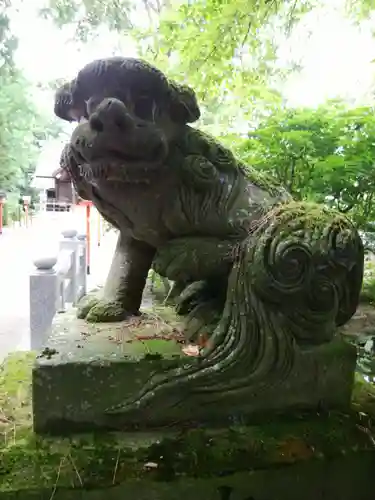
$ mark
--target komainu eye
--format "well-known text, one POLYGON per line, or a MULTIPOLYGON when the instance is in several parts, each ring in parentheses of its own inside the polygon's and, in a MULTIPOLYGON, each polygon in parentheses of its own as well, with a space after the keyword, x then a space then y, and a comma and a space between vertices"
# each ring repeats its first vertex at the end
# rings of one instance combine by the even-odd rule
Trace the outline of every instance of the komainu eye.
POLYGON ((136 116, 144 120, 153 118, 154 108, 154 101, 150 97, 144 96, 146 97, 141 97, 136 100, 133 111, 136 116))
POLYGON ((87 118, 96 111, 96 110, 103 99, 102 97, 92 96, 92 97, 85 101, 86 107, 86 118, 87 118))

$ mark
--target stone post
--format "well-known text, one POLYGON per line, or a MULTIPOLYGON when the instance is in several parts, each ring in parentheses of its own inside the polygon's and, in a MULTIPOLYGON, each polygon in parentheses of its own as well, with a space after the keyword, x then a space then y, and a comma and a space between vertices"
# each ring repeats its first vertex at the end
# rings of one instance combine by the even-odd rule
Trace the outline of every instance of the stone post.
POLYGON ((50 333, 52 321, 58 309, 58 303, 60 299, 60 279, 58 271, 54 267, 58 260, 57 256, 35 259, 33 262, 36 269, 31 273, 29 285, 30 287, 30 346, 27 346, 32 350, 40 350, 45 343, 50 333))
POLYGON ((77 231, 73 229, 62 231, 63 240, 60 241, 60 250, 69 250, 74 252, 74 256, 72 260, 72 265, 68 272, 68 278, 70 278, 70 283, 65 296, 65 301, 74 305, 78 302, 79 298, 78 296, 79 288, 78 278, 79 260, 79 256, 80 242, 77 236, 77 231))
POLYGON ((78 234, 77 238, 80 244, 80 249, 78 263, 78 272, 77 270, 78 277, 78 281, 79 295, 78 300, 84 296, 87 292, 87 249, 86 234, 78 234))

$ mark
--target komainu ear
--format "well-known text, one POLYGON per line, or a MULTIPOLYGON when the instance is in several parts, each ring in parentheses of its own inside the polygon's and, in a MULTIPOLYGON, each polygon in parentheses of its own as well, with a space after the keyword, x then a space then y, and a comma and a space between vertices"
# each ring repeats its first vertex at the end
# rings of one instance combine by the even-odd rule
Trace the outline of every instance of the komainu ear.
POLYGON ((170 82, 171 95, 170 110, 170 116, 173 122, 180 124, 192 123, 200 118, 200 110, 194 90, 187 86, 178 84, 174 82, 170 82))
POLYGON ((70 113, 72 106, 71 82, 67 82, 57 89, 55 93, 54 112, 57 117, 64 120, 71 122, 73 119, 70 113))

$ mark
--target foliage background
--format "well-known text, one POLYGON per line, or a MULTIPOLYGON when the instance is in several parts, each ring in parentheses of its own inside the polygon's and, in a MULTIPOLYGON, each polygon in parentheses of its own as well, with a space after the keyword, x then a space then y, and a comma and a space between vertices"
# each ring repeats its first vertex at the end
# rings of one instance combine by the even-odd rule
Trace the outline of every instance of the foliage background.
MULTIPOLYGON (((361 105, 342 99, 327 102, 316 108, 292 108, 283 94, 283 85, 289 77, 301 71, 303 62, 291 53, 287 58, 280 49, 285 40, 292 40, 296 32, 308 30, 308 16, 332 13, 344 16, 359 27, 374 19, 375 5, 371 0, 300 0, 154 0, 45 0, 39 14, 60 27, 72 27, 77 44, 86 45, 98 38, 116 34, 119 40, 134 44, 138 54, 163 69, 170 77, 193 86, 201 103, 202 117, 196 125, 216 135, 244 161, 267 173, 288 187, 297 199, 310 199, 329 204, 348 214, 364 229, 371 227, 368 223, 375 219, 374 186, 375 125, 372 100, 361 105)), ((5 61, 0 69, 1 88, 0 99, 0 115, 3 126, 0 136, 0 188, 6 189, 12 196, 28 190, 37 158, 44 141, 59 134, 58 126, 45 118, 35 107, 28 82, 15 66, 13 55, 18 45, 9 28, 7 14, 11 1, 4 5, 0 26, 1 56, 5 61)))
POLYGON ((42 115, 34 104, 32 87, 14 61, 14 57, 18 44, 17 38, 12 35, 8 12, 11 3, 2 2, 0 9, 0 191, 6 194, 7 200, 3 214, 3 222, 7 223, 11 220, 17 220, 19 216, 19 197, 23 195, 36 195, 31 187, 31 183, 35 170, 38 156, 45 141, 52 137, 56 137, 61 131, 58 122, 42 115))
POLYGON ((362 227, 375 218, 374 192, 375 124, 372 104, 357 107, 343 100, 329 101, 317 108, 290 108, 281 91, 285 78, 301 69, 299 62, 292 59, 281 62, 279 50, 282 41, 290 37, 312 11, 333 10, 359 24, 372 18, 375 5, 368 0, 356 1, 333 0, 329 3, 318 1, 235 0, 230 2, 222 0, 144 0, 140 3, 129 0, 108 0, 104 3, 100 0, 50 0, 42 14, 60 26, 75 25, 77 39, 85 43, 98 36, 98 30, 103 27, 135 40, 140 55, 163 69, 169 76, 193 86, 202 104, 202 119, 197 124, 218 136, 235 151, 242 160, 271 175, 281 183, 285 184, 297 199, 311 199, 329 204, 350 215, 362 227))

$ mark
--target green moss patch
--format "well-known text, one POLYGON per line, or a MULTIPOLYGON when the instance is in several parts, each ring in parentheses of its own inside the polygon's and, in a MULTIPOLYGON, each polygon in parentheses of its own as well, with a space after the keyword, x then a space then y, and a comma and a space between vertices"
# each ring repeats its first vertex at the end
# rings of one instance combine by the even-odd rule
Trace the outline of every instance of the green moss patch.
POLYGON ((109 324, 105 323, 91 323, 76 317, 76 310, 73 308, 55 317, 53 327, 53 331, 47 346, 38 357, 38 363, 43 364, 52 364, 74 360, 83 361, 81 360, 92 361, 97 358, 111 360, 115 358, 122 360, 126 358, 136 360, 153 357, 157 354, 163 357, 169 358, 182 355, 181 344, 185 342, 181 330, 181 324, 172 308, 156 306, 151 309, 145 310, 141 316, 133 317, 128 320, 120 321, 109 324))
POLYGON ((89 488, 110 486, 130 480, 172 481, 182 477, 200 478, 211 477, 247 470, 265 469, 308 460, 322 460, 374 449, 374 432, 369 415, 375 417, 375 388, 358 378, 354 393, 353 412, 346 415, 335 413, 327 415, 300 415, 273 421, 266 421, 261 425, 246 427, 235 425, 225 430, 185 429, 177 432, 166 429, 161 432, 88 434, 65 438, 37 438, 32 431, 31 404, 31 371, 35 358, 33 352, 10 355, 1 367, 0 380, 0 437, 1 441, 0 478, 0 491, 52 488, 89 488))

